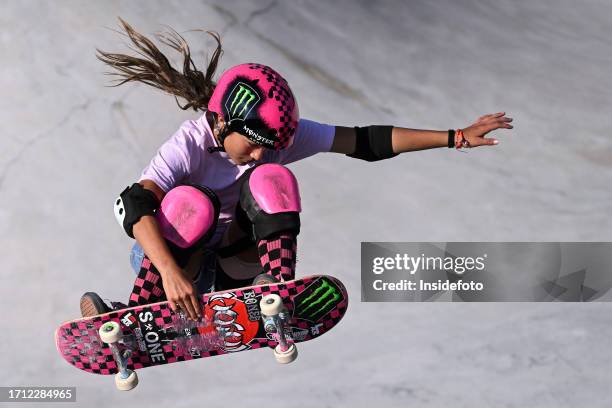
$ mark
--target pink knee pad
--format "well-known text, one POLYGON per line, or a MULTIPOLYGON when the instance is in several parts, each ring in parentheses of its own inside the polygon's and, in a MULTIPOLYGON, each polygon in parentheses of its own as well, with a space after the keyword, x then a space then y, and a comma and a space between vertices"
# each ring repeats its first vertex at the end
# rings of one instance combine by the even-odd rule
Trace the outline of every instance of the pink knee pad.
POLYGON ((300 225, 299 214, 301 210, 300 197, 296 178, 287 168, 278 164, 263 164, 246 173, 241 187, 240 206, 252 224, 255 239, 264 239, 281 232, 289 232, 299 235, 300 225))
POLYGON ((189 248, 195 244, 216 225, 218 214, 218 205, 216 197, 212 191, 206 188, 187 185, 183 185, 174 188, 165 195, 157 212, 156 217, 163 237, 180 248, 189 248))
POLYGON ((288 212, 301 212, 301 204, 297 181, 295 177, 290 170, 283 166, 278 164, 264 164, 255 168, 250 176, 249 181, 250 192, 257 203, 262 210, 269 214, 288 212))

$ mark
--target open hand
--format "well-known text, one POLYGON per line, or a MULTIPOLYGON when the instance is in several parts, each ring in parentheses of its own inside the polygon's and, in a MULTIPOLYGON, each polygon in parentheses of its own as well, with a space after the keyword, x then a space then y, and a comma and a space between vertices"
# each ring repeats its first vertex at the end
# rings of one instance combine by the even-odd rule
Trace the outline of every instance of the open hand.
POLYGON ((510 123, 513 119, 505 116, 505 111, 496 113, 484 115, 479 118, 471 125, 463 130, 464 136, 469 143, 471 148, 484 145, 495 145, 499 143, 498 139, 490 138, 485 138, 484 136, 493 130, 503 128, 512 129, 513 127, 510 123))

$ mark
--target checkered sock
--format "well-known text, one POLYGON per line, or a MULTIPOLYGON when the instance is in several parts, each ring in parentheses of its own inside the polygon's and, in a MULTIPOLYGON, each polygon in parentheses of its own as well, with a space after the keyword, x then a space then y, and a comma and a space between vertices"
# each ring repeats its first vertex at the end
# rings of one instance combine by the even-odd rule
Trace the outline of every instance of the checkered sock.
POLYGON ((130 296, 128 306, 131 307, 138 305, 153 303, 167 300, 163 289, 161 277, 158 271, 146 255, 143 259, 139 273, 135 281, 133 290, 130 296))
POLYGON ((281 233, 280 235, 271 237, 270 239, 265 239, 259 240, 257 246, 261 264, 265 273, 270 275, 279 281, 288 281, 295 279, 296 250, 297 246, 297 238, 295 234, 289 233, 281 233))

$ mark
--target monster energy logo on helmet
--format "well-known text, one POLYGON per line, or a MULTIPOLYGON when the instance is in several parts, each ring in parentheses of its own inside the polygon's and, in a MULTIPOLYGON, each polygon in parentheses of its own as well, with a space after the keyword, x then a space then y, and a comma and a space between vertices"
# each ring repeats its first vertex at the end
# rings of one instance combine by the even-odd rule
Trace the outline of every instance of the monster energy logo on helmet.
POLYGON ((276 141, 275 135, 270 135, 263 125, 263 122, 255 115, 250 114, 263 99, 254 87, 244 82, 238 81, 234 86, 225 102, 225 109, 230 131, 235 131, 245 136, 256 143, 268 147, 273 148, 276 141))
POLYGON ((228 114, 227 120, 231 122, 232 120, 237 119, 245 120, 253 108, 260 102, 261 98, 257 92, 249 85, 243 82, 238 82, 232 90, 226 102, 225 107, 228 114))
POLYGON ((304 292, 297 296, 295 300, 296 310, 296 314, 301 317, 315 322, 328 313, 332 311, 341 300, 342 296, 340 291, 332 281, 322 278, 315 282, 304 292))

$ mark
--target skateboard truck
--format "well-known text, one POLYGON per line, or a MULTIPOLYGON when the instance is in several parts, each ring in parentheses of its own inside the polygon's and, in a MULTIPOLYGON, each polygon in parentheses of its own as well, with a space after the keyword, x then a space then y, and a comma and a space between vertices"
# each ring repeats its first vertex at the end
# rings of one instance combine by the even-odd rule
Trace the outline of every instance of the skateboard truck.
POLYGON ((274 349, 274 355, 277 361, 282 364, 287 364, 295 360, 298 354, 297 349, 291 337, 289 325, 289 317, 280 296, 276 294, 271 294, 262 297, 260 301, 260 307, 264 324, 265 331, 273 335, 279 344, 274 349))
POLYGON ((115 376, 115 382, 118 389, 124 391, 130 390, 136 387, 138 383, 138 377, 136 372, 127 368, 127 354, 123 355, 119 350, 118 343, 121 339, 122 335, 120 326, 117 322, 109 321, 102 325, 99 330, 99 335, 102 341, 103 342, 108 344, 111 350, 119 371, 115 376))

